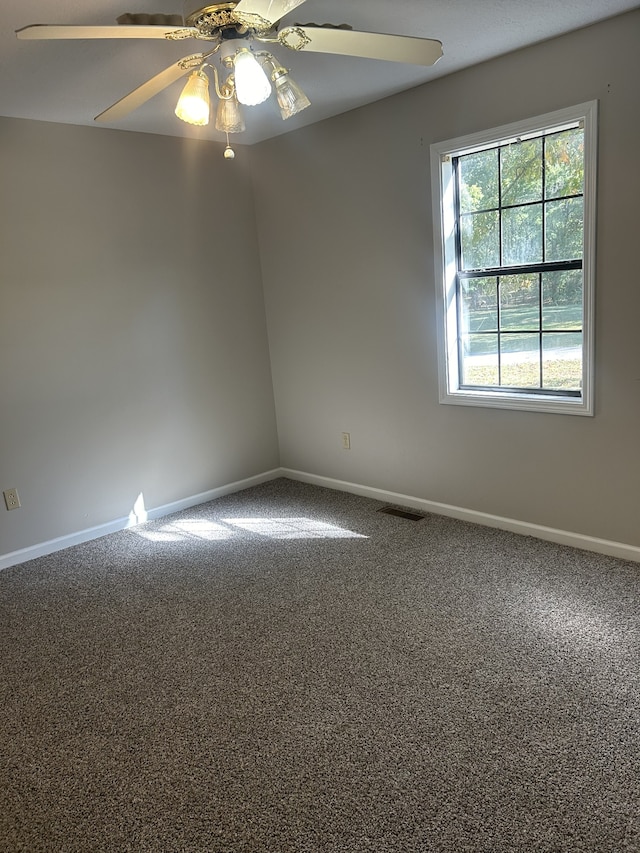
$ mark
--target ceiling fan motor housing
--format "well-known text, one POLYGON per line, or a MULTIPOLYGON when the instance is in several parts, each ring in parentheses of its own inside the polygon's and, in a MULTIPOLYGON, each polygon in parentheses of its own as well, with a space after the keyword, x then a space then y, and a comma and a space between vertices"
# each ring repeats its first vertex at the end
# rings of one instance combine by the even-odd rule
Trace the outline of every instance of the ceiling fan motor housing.
POLYGON ((236 28, 237 20, 233 14, 237 2, 229 2, 219 3, 202 6, 202 0, 184 0, 184 21, 186 26, 194 27, 204 34, 210 34, 214 31, 226 28, 236 28))

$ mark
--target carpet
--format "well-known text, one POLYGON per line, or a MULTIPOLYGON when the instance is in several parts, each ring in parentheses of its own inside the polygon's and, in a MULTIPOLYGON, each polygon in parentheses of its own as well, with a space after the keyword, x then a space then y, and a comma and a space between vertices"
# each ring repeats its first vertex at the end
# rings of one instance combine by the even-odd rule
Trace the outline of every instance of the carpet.
POLYGON ((640 565, 434 515, 413 521, 380 513, 381 504, 367 498, 281 479, 0 572, 0 852, 5 853, 359 853, 532 853, 627 853, 640 851, 640 565))

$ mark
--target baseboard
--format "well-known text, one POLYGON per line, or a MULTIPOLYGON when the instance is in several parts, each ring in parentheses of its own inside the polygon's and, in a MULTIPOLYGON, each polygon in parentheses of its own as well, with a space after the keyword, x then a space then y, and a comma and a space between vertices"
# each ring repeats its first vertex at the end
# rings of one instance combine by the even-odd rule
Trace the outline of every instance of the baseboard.
MULTIPOLYGON (((128 516, 104 524, 89 528, 9 553, 0 556, 0 570, 88 541, 135 526, 139 522, 128 516)), ((251 487, 276 478, 284 476, 281 469, 277 468, 243 480, 231 483, 161 506, 146 511, 146 520, 153 520, 251 487)))
POLYGON ((328 488, 347 492, 385 502, 429 512, 537 538, 555 543, 616 557, 631 561, 640 562, 640 547, 552 528, 464 508, 334 479, 285 468, 280 468, 280 476, 328 488))
MULTIPOLYGON (((221 486, 147 511, 147 520, 156 519, 277 478, 282 477, 399 505, 513 532, 572 547, 640 563, 640 547, 543 526, 380 489, 281 467, 267 471, 255 476, 221 486)), ((137 522, 128 516, 101 525, 83 530, 0 556, 0 570, 94 539, 135 526, 137 522)))

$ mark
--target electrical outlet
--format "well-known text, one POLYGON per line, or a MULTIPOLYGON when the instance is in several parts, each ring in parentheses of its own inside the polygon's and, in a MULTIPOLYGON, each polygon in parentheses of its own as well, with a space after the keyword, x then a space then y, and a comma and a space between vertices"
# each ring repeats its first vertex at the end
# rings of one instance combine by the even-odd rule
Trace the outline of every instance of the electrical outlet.
POLYGON ((350 439, 350 433, 346 432, 342 432, 342 445, 343 449, 347 450, 351 450, 350 439))
POLYGON ((4 497, 7 509, 8 510, 19 508, 21 505, 17 489, 9 489, 4 491, 4 497))

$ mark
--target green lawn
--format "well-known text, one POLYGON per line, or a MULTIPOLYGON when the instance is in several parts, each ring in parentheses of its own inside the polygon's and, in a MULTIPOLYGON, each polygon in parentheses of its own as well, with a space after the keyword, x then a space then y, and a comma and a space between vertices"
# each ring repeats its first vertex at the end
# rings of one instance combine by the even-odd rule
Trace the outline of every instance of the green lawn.
MULTIPOLYGON (((582 305, 561 305, 557 306, 543 306, 543 331, 549 331, 555 329, 580 330, 582 322, 582 305)), ((538 329, 539 323, 539 311, 537 306, 533 305, 505 306, 501 312, 502 330, 517 331, 524 330, 534 331, 538 329)), ((495 310, 490 308, 469 309, 469 333, 479 332, 496 331, 497 327, 497 314, 495 310)))
MULTIPOLYGON (((545 361, 543 365, 543 380, 545 388, 561 390, 580 390, 582 380, 582 366, 580 360, 559 359, 552 361, 545 361)), ((527 388, 540 388, 539 364, 535 362, 523 362, 521 363, 504 365, 502 374, 503 386, 527 388)), ((496 384, 496 369, 488 365, 466 365, 466 384, 491 386, 496 384)))
MULTIPOLYGON (((536 306, 511 306, 501 313, 501 332, 509 334, 503 334, 501 341, 501 352, 522 352, 535 351, 538 346, 537 330, 539 325, 539 313, 536 306)), ((543 314, 543 323, 544 345, 546 349, 581 346, 581 331, 582 309, 578 304, 568 306, 545 306, 543 314), (565 330, 556 334, 550 334, 557 329, 565 330)), ((490 309, 476 309, 469 312, 468 317, 470 337, 468 341, 468 354, 472 356, 495 353, 497 345, 496 328, 497 321, 496 312, 490 309)))

